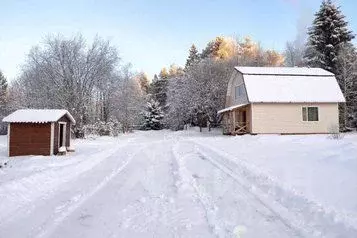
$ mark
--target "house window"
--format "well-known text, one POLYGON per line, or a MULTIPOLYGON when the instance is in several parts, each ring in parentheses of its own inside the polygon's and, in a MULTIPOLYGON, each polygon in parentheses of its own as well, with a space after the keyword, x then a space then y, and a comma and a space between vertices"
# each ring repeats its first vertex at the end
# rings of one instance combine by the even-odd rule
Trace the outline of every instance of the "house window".
POLYGON ((318 121, 319 119, 318 111, 318 107, 302 107, 302 115, 303 121, 318 121))
POLYGON ((244 91, 243 86, 244 85, 239 85, 241 86, 236 86, 235 89, 235 97, 236 99, 242 96, 243 94, 243 89, 244 91))

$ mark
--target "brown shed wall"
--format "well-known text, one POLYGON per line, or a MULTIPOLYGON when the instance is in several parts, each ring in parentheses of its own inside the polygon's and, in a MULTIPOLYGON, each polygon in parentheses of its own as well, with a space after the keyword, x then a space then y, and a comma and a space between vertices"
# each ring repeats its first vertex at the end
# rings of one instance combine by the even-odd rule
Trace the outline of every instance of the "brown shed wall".
POLYGON ((9 156, 34 155, 50 155, 51 126, 51 123, 42 123, 44 124, 36 123, 10 123, 10 135, 9 152, 9 156))

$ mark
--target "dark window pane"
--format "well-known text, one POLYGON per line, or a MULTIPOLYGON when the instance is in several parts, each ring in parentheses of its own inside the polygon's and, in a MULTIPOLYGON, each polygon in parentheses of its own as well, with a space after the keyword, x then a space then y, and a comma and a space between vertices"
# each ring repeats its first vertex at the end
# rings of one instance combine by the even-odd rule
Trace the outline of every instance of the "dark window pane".
POLYGON ((318 108, 316 107, 309 107, 308 110, 308 120, 311 121, 318 121, 318 108))

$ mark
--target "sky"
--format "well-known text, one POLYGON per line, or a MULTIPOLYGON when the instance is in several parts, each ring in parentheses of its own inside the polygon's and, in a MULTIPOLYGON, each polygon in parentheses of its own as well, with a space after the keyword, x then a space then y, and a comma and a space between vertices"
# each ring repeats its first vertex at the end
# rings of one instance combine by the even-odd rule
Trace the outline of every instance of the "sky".
MULTIPOLYGON (((132 64, 133 70, 146 72, 150 76, 159 72, 162 67, 167 67, 171 64, 185 65, 189 47, 194 43, 200 50, 211 40, 218 36, 244 37, 248 35, 264 47, 283 52, 287 40, 292 40, 310 24, 313 18, 313 14, 319 9, 320 0, 186 0, 151 0, 104 0, 100 1, 88 0, 63 0, 59 1, 51 0, 0 0, 1 11, 0 18, 0 68, 8 79, 12 80, 20 75, 22 66, 25 62, 26 56, 32 47, 40 44, 48 34, 60 34, 70 37, 81 33, 89 44, 97 35, 106 40, 110 40, 111 44, 117 48, 122 62, 132 64)), ((357 10, 357 1, 351 0, 335 0, 334 2, 340 5, 352 31, 357 34, 357 15, 353 13, 357 10)))

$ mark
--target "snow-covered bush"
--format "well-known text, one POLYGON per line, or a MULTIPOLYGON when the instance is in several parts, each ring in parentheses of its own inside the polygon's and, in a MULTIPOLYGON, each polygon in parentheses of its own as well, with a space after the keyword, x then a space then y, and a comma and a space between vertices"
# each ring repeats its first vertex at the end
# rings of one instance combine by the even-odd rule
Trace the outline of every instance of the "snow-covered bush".
POLYGON ((159 102, 155 100, 151 99, 147 104, 146 111, 144 115, 145 122, 144 123, 144 129, 149 130, 159 130, 163 128, 163 125, 162 120, 164 117, 163 111, 161 107, 159 106, 159 102))
POLYGON ((121 126, 119 122, 117 120, 111 119, 107 122, 101 121, 97 121, 97 122, 93 124, 89 124, 84 126, 84 132, 85 136, 93 135, 102 136, 118 136, 121 130, 121 126))
POLYGON ((333 139, 338 140, 343 138, 343 134, 341 132, 340 134, 339 126, 337 125, 331 125, 328 130, 329 132, 329 138, 333 139))

